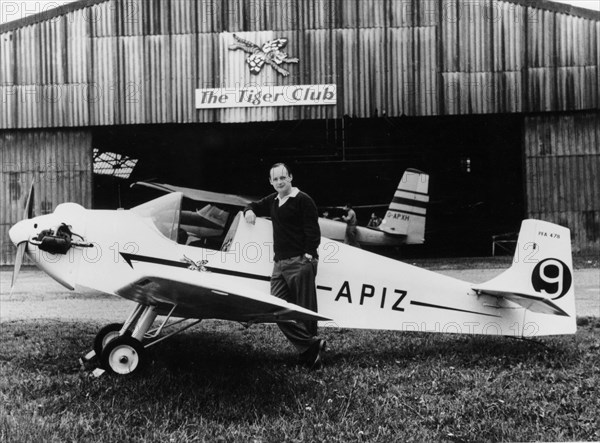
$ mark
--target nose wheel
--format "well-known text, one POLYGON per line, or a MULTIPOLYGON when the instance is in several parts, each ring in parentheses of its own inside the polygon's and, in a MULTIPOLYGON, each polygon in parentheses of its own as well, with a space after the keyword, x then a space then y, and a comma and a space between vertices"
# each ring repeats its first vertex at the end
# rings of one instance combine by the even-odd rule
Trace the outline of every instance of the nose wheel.
POLYGON ((141 371, 145 365, 146 361, 146 356, 144 347, 141 342, 130 336, 121 336, 115 338, 108 342, 102 351, 100 360, 103 368, 119 375, 127 375, 136 373, 141 371))

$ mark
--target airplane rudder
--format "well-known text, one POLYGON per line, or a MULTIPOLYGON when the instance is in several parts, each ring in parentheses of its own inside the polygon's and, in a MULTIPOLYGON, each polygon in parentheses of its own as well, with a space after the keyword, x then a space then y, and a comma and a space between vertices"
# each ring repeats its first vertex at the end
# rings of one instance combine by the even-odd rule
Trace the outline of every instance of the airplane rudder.
POLYGON ((532 219, 522 221, 513 260, 513 264, 535 264, 543 260, 553 258, 562 261, 567 265, 569 269, 572 269, 571 237, 569 229, 559 225, 544 221, 532 219))
POLYGON ((419 170, 411 168, 405 169, 405 171, 400 181, 397 189, 400 191, 411 191, 420 193, 427 194, 428 190, 429 175, 419 170))
POLYGON ((423 243, 425 226, 426 206, 429 200, 428 191, 428 175, 416 169, 408 168, 404 173, 394 194, 387 211, 383 222, 380 226, 380 230, 392 234, 407 235, 407 243, 423 243))

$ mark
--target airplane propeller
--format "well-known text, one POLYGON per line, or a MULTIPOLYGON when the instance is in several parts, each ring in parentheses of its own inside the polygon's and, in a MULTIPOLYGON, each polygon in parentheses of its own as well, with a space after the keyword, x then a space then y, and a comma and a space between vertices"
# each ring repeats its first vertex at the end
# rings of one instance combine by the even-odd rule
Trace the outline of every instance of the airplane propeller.
MULTIPOLYGON (((23 260, 23 258, 27 248, 27 240, 20 242, 17 247, 11 285, 11 290, 12 290, 16 282, 23 260)), ((23 217, 23 219, 29 219, 33 217, 34 188, 34 184, 32 183, 27 200, 23 217)))

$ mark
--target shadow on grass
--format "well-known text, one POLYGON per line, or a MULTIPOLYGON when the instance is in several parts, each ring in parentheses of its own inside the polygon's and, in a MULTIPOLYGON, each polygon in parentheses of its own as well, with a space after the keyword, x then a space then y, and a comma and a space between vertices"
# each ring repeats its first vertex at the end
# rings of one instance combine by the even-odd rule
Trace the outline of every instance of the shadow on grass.
MULTIPOLYGON (((475 353, 484 353, 491 357, 507 357, 524 358, 539 355, 545 352, 571 352, 576 344, 576 336, 541 337, 533 340, 507 337, 475 336, 460 334, 433 334, 429 333, 332 329, 321 329, 321 335, 328 340, 328 361, 347 359, 371 361, 377 360, 452 357, 456 355, 466 360, 475 353)), ((152 359, 164 360, 164 367, 176 371, 191 365, 197 369, 207 365, 219 365, 222 369, 237 367, 241 364, 260 367, 295 366, 296 358, 292 349, 275 325, 257 325, 247 329, 236 323, 215 321, 207 321, 199 327, 152 347, 148 351, 152 359)), ((60 352, 62 347, 71 352, 73 346, 81 346, 84 350, 89 348, 98 329, 99 325, 57 320, 38 320, 34 321, 15 321, 2 324, 3 342, 19 341, 25 352, 30 347, 37 356, 41 349, 60 352)), ((600 330, 600 318, 578 318, 579 329, 600 330)), ((14 357, 27 353, 18 351, 14 357)))
POLYGON ((532 339, 506 336, 492 336, 415 332, 336 330, 333 334, 333 341, 338 351, 330 358, 337 359, 353 359, 366 363, 405 360, 437 360, 471 368, 473 365, 484 366, 490 363, 496 364, 500 360, 515 363, 529 361, 546 360, 548 355, 552 355, 558 360, 573 358, 581 351, 580 332, 586 330, 600 332, 600 317, 579 317, 577 321, 578 333, 574 335, 536 337, 532 339))
MULTIPOLYGON (((343 330, 324 329, 321 334, 328 340, 327 367, 339 364, 356 364, 362 367, 406 363, 412 361, 439 361, 458 367, 484 367, 502 362, 505 366, 521 362, 546 361, 549 354, 556 360, 575 360, 579 349, 577 336, 544 337, 533 340, 524 340, 507 337, 479 336, 406 332, 343 330)), ((206 326, 169 339, 148 349, 149 370, 185 376, 192 375, 196 381, 204 379, 208 383, 233 379, 240 385, 260 379, 262 385, 279 382, 276 370, 300 371, 294 351, 274 325, 258 325, 246 330, 236 323, 220 322, 206 322, 206 326)), ((72 371, 77 357, 89 350, 98 326, 79 323, 46 320, 34 322, 23 321, 4 323, 0 349, 0 360, 17 363, 28 369, 48 366, 63 371, 72 371)), ((600 329, 600 320, 593 318, 579 318, 579 328, 600 329)))

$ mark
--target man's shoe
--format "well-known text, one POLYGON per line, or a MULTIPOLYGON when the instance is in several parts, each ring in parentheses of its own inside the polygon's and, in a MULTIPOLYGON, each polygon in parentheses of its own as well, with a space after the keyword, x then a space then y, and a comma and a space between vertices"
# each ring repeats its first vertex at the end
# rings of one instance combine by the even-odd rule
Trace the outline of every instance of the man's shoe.
POLYGON ((317 369, 321 367, 323 359, 321 354, 325 351, 326 346, 326 342, 324 339, 320 339, 312 345, 309 348, 306 352, 302 354, 302 359, 306 367, 311 370, 317 369))

